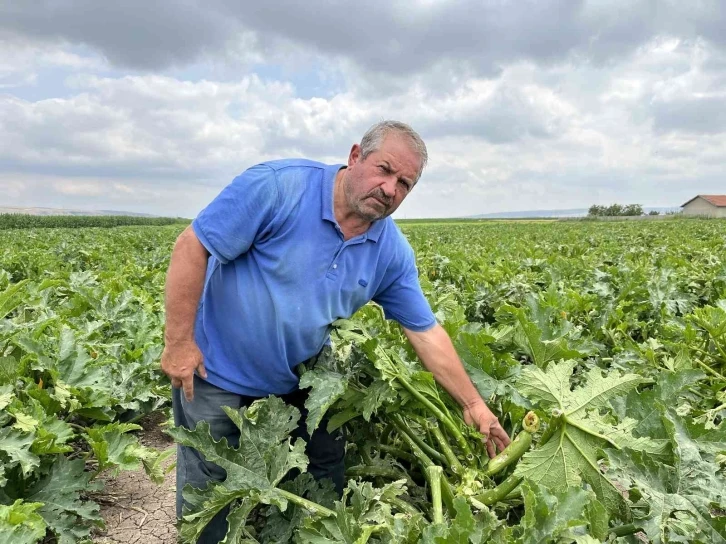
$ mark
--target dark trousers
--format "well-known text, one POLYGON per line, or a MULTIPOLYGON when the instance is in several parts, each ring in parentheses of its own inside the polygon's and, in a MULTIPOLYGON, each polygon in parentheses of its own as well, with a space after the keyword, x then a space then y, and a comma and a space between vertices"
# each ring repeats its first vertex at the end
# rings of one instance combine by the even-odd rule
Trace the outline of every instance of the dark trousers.
MULTIPOLYGON (((237 409, 248 406, 258 398, 235 394, 217 387, 194 375, 194 400, 188 403, 181 389, 172 388, 172 405, 175 425, 193 429, 199 421, 205 420, 209 425, 212 436, 216 441, 225 436, 231 447, 239 447, 240 431, 220 407, 227 406, 237 409)), ((327 422, 325 418, 311 438, 307 433, 306 426, 307 411, 304 406, 308 390, 297 390, 289 394, 280 396, 285 402, 298 408, 302 414, 297 429, 293 434, 293 439, 300 437, 307 442, 306 454, 309 458, 308 472, 316 479, 331 478, 338 493, 341 497, 344 485, 344 459, 345 441, 340 430, 330 433, 326 432, 327 422)), ((210 481, 224 481, 227 472, 215 464, 207 461, 197 450, 186 446, 178 445, 176 472, 176 516, 181 519, 183 503, 182 488, 187 484, 197 488, 205 488, 210 481)), ((198 540, 198 544, 216 544, 225 537, 228 526, 226 518, 230 510, 227 506, 213 518, 198 540)))

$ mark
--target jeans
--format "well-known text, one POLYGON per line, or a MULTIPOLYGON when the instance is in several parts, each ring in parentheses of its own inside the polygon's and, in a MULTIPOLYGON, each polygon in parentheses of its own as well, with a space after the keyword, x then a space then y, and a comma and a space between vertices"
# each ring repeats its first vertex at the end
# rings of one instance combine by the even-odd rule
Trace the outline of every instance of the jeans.
MULTIPOLYGON (((230 447, 239 447, 240 431, 220 407, 227 406, 237 409, 248 406, 258 398, 235 394, 217 387, 194 375, 194 398, 191 403, 186 400, 182 389, 172 388, 172 405, 175 425, 193 429, 199 421, 204 420, 209 424, 212 437, 216 440, 226 437, 230 447)), ((297 430, 292 434, 293 440, 299 437, 307 442, 306 454, 309 458, 308 472, 316 479, 330 478, 333 482, 338 495, 342 496, 344 484, 344 461, 345 441, 340 430, 330 433, 326 432, 327 422, 325 417, 310 439, 306 429, 307 410, 303 406, 308 394, 308 390, 298 390, 280 396, 285 402, 298 408, 301 414, 297 430)), ((226 470, 208 461, 196 450, 187 446, 177 445, 176 517, 181 520, 183 503, 182 490, 187 483, 197 488, 205 488, 210 480, 220 482, 226 478, 226 470)), ((209 523, 198 540, 198 544, 216 544, 225 537, 228 526, 226 518, 230 507, 225 507, 209 523)))

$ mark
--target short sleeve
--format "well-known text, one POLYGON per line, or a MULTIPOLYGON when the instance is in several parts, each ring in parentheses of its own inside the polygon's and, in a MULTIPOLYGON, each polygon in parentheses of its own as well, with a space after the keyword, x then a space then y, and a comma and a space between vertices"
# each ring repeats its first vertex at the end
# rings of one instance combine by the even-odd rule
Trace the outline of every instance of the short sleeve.
POLYGON ((266 165, 257 165, 247 170, 237 177, 205 208, 197 216, 192 223, 192 228, 200 241, 208 251, 222 263, 227 263, 249 250, 253 243, 272 228, 272 222, 277 210, 279 193, 275 171, 266 165))
POLYGON ((381 305, 384 311, 386 318, 395 320, 407 329, 417 332, 423 332, 432 328, 436 323, 436 318, 420 287, 414 254, 410 246, 406 245, 406 251, 404 256, 387 275, 391 278, 373 298, 373 301, 381 305))

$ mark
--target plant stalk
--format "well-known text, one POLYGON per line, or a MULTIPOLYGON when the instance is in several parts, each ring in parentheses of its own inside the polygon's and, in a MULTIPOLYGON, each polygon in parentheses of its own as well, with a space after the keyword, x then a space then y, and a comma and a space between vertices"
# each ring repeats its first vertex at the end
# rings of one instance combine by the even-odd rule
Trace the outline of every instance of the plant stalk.
MULTIPOLYGON (((401 429, 400 424, 396 420, 394 415, 393 421, 402 438, 407 444, 416 457, 420 465, 425 469, 431 466, 435 466, 435 463, 425 454, 405 431, 401 429)), ((454 495, 450 485, 444 474, 442 476, 441 481, 443 501, 450 516, 454 516, 456 512, 453 505, 454 495)))
POLYGON ((282 497, 295 504, 324 517, 335 517, 335 512, 316 503, 301 497, 285 490, 278 488, 276 490, 282 497))
POLYGON ((432 499, 433 517, 433 524, 442 524, 444 520, 443 515, 441 482, 443 475, 443 469, 439 466, 431 466, 426 468, 426 473, 429 481, 432 499))
POLYGON ((387 453, 393 456, 411 463, 416 463, 416 457, 407 452, 398 448, 384 444, 382 444, 377 447, 382 452, 387 453))
POLYGON ((396 414, 393 419, 397 424, 396 426, 399 432, 403 432, 412 440, 430 457, 440 462, 445 462, 446 458, 440 453, 427 444, 417 435, 410 430, 406 424, 405 421, 400 415, 396 414))
POLYGON ((448 463, 449 467, 454 474, 461 475, 464 471, 464 467, 454 453, 440 428, 438 426, 434 426, 431 430, 448 463))
POLYGON ((444 424, 454 437, 465 455, 472 454, 472 451, 466 439, 453 421, 431 402, 412 386, 404 376, 396 375, 396 379, 402 384, 405 389, 425 407, 436 416, 439 421, 444 424))

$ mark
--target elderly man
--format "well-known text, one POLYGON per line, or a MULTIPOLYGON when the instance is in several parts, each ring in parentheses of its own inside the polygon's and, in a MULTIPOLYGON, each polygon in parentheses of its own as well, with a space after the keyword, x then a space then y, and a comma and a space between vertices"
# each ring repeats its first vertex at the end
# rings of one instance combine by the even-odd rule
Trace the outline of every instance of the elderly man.
MULTIPOLYGON (((325 421, 310 438, 305 430, 305 392, 299 390, 295 367, 317 356, 328 340, 332 321, 348 317, 371 299, 382 306, 387 317, 398 321, 426 369, 461 404, 466 421, 485 434, 490 457, 507 445, 510 439, 471 383, 444 329, 437 322, 419 286, 414 253, 390 216, 414 188, 427 161, 427 148, 417 133, 404 123, 386 120, 371 127, 359 144, 352 145, 346 165, 327 165, 305 160, 270 161, 250 168, 232 181, 180 236, 173 251, 167 277, 165 346, 160 365, 172 381, 175 424, 191 428, 206 419, 216 440, 224 436, 235 447, 239 442, 239 432, 220 406, 243 407, 260 398, 274 393, 302 410, 299 434, 308 441, 309 470, 315 478, 332 478, 339 495, 344 485, 344 442, 338 434, 327 434, 325 421)), ((205 487, 210 480, 224 480, 225 474, 222 468, 206 461, 195 450, 180 445, 177 462, 177 517, 182 517, 182 486, 205 487)), ((202 541, 215 542, 225 537, 227 512, 221 512, 206 529, 202 541)))

